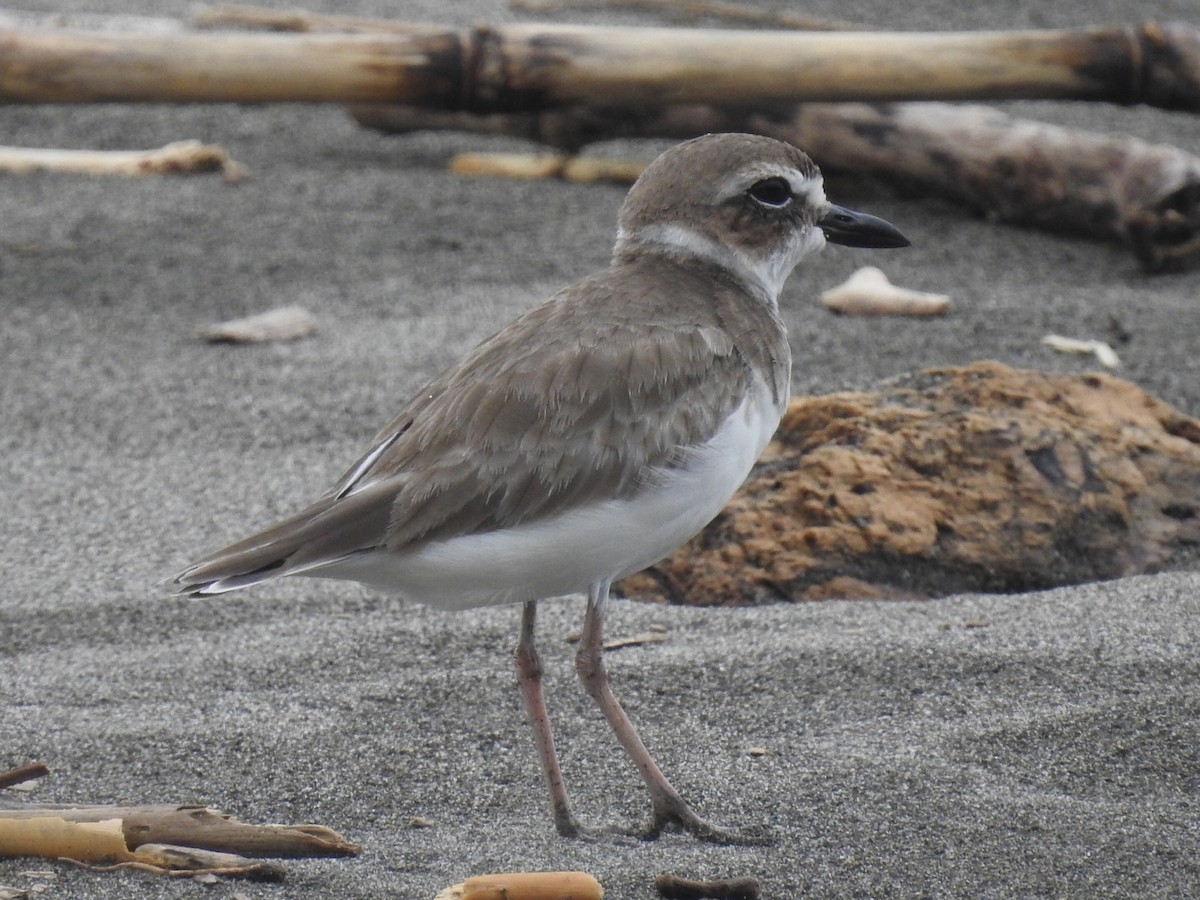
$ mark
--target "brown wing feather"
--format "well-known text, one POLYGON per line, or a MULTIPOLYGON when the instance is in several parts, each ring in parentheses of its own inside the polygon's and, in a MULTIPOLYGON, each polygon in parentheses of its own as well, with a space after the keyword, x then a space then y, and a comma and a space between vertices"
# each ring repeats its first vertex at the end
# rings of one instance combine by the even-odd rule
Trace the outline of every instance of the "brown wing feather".
POLYGON ((699 329, 693 324, 643 326, 590 320, 577 292, 572 303, 539 308, 430 386, 421 397, 431 399, 399 420, 396 440, 389 431, 381 439, 392 443, 353 484, 342 486, 352 494, 364 486, 387 482, 396 488, 387 544, 393 549, 417 541, 506 527, 551 515, 569 506, 630 495, 652 470, 679 462, 680 447, 709 438, 743 397, 750 376, 732 341, 717 329, 699 329), (511 352, 519 341, 521 354, 511 352))

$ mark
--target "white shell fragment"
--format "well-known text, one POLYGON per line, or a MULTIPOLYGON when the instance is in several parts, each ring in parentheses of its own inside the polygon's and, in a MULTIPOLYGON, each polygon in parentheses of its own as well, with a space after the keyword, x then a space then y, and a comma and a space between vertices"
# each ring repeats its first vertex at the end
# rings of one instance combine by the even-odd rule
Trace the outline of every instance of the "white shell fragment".
POLYGON ((298 306, 289 306, 274 309, 247 317, 213 325, 200 326, 199 335, 211 341, 222 341, 240 343, 253 343, 290 341, 306 336, 316 329, 316 320, 308 311, 298 306))
POLYGON ((891 315, 896 316, 933 316, 946 314, 951 301, 948 295, 927 293, 904 288, 892 284, 884 273, 876 267, 863 267, 855 272, 843 284, 825 291, 821 296, 821 302, 828 309, 838 314, 869 316, 891 315))
POLYGON ((1104 366, 1111 369, 1119 367, 1120 363, 1119 357, 1110 345, 1105 342, 1097 340, 1087 340, 1071 338, 1055 334, 1049 334, 1042 339, 1042 343, 1061 353, 1082 354, 1092 354, 1104 366))

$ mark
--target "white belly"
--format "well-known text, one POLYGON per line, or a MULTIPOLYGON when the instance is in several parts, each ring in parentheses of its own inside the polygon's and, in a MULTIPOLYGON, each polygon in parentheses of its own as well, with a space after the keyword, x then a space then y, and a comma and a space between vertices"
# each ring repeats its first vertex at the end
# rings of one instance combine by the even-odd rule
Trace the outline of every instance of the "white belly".
POLYGON ((450 609, 532 600, 583 591, 604 578, 618 579, 649 566, 678 548, 712 520, 737 490, 776 429, 783 409, 775 405, 765 387, 760 387, 734 413, 708 443, 698 448, 684 466, 664 472, 659 484, 630 499, 605 501, 526 525, 429 543, 401 554, 373 550, 303 573, 309 576, 351 579, 415 602, 450 609))

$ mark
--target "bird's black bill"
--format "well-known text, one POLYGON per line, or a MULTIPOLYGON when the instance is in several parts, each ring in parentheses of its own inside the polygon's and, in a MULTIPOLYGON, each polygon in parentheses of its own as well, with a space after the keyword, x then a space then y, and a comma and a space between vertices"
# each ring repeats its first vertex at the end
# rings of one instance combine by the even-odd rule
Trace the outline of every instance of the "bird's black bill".
POLYGON ((910 241, 896 228, 884 219, 835 205, 831 205, 826 215, 817 223, 824 233, 827 241, 846 246, 862 248, 898 248, 910 246, 910 241))

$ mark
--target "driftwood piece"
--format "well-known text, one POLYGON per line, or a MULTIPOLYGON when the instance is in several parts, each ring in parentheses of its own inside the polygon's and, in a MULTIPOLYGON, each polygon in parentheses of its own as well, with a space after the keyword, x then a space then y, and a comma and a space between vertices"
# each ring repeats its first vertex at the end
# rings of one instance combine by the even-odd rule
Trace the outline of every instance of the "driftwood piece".
POLYGON ((1131 384, 1108 375, 1066 376, 1017 371, 995 363, 978 363, 968 367, 933 370, 885 383, 876 394, 840 394, 793 400, 772 445, 744 488, 700 535, 658 565, 621 583, 624 594, 692 605, 727 604, 849 596, 941 595, 973 591, 1022 591, 1113 578, 1197 563, 1200 542, 1200 421, 1185 416, 1131 384))
POLYGON ((26 818, 0 817, 0 856, 30 856, 63 860, 100 871, 134 868, 161 874, 216 874, 265 880, 281 880, 285 871, 279 864, 251 860, 239 855, 184 846, 148 843, 131 848, 127 845, 119 818, 90 822, 73 821, 59 816, 44 815, 26 818))
POLYGON ((878 107, 863 105, 811 105, 798 109, 789 132, 817 158, 855 172, 875 175, 893 184, 948 196, 995 220, 1096 237, 1117 238, 1129 246, 1147 271, 1183 270, 1200 259, 1200 157, 1171 146, 1150 144, 1132 137, 1103 135, 1011 117, 987 107, 921 103, 878 107))
POLYGON ((396 134, 433 127, 514 135, 571 151, 599 140, 635 137, 686 138, 708 132, 750 130, 803 146, 827 173, 869 174, 892 185, 950 198, 996 221, 1123 242, 1149 272, 1180 271, 1200 263, 1200 157, 1168 145, 1155 145, 1130 137, 1114 137, 1008 116, 986 106, 930 103, 888 104, 815 104, 773 109, 684 105, 630 109, 578 107, 541 113, 479 116, 402 107, 356 106, 350 111, 361 124, 396 134))
POLYGON ((1032 98, 1098 100, 1126 104, 1143 103, 1170 109, 1200 110, 1200 32, 1188 26, 1148 24, 1144 26, 1013 32, 919 33, 736 31, 732 30, 521 25, 421 31, 414 34, 113 34, 31 29, 0 29, 0 102, 285 102, 400 103, 479 112, 533 110, 582 103, 624 104, 665 103, 781 104, 808 101, 1032 98))
MULTIPOLYGON (((330 829, 316 825, 256 825, 243 823, 222 812, 201 806, 161 804, 136 806, 74 806, 50 804, 22 804, 14 806, 0 805, 0 823, 52 819, 75 824, 108 823, 126 849, 133 851, 144 844, 165 844, 203 849, 252 857, 296 858, 305 857, 341 857, 357 855, 361 849, 330 829)), ((6 855, 4 842, 0 841, 0 856, 6 855)))
POLYGON ((227 181, 240 181, 249 175, 246 168, 231 158, 226 150, 218 145, 206 145, 194 140, 174 142, 154 150, 131 151, 71 150, 0 146, 0 173, 22 175, 37 172, 54 172, 68 174, 137 176, 220 172, 227 181))

